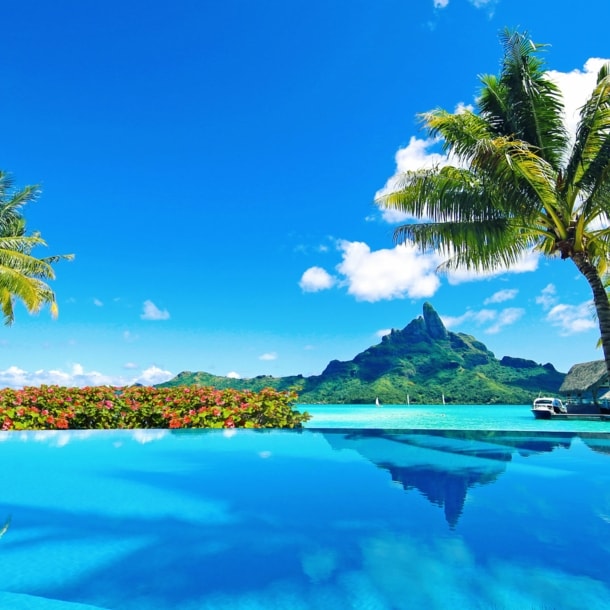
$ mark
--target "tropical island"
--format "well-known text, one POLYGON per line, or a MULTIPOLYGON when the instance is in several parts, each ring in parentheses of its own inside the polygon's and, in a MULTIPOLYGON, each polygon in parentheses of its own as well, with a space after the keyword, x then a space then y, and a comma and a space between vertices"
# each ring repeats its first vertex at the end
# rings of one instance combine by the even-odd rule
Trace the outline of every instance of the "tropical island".
POLYGON ((244 379, 236 379, 203 372, 182 372, 173 379, 156 387, 205 386, 255 391, 270 388, 280 391, 292 390, 298 393, 299 401, 304 404, 373 404, 376 399, 387 404, 437 404, 444 401, 448 404, 528 404, 541 393, 556 393, 564 380, 564 373, 558 372, 551 363, 542 365, 522 357, 506 356, 499 359, 480 341, 470 335, 448 331, 433 306, 427 301, 423 306, 423 315, 413 320, 402 330, 393 330, 378 343, 358 354, 351 361, 332 360, 320 375, 275 377, 265 375, 244 379))

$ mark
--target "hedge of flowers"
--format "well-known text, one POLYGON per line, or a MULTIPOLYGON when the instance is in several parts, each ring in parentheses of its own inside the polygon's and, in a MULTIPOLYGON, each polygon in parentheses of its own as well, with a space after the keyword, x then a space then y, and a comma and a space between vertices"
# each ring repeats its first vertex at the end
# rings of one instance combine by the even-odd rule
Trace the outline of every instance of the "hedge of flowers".
POLYGON ((218 390, 210 387, 189 387, 159 388, 139 386, 120 387, 102 386, 71 388, 52 385, 44 385, 37 387, 27 387, 18 390, 10 389, 0 390, 0 426, 2 430, 81 429, 192 428, 299 428, 311 416, 293 409, 298 396, 293 392, 279 392, 269 388, 259 391, 218 390))

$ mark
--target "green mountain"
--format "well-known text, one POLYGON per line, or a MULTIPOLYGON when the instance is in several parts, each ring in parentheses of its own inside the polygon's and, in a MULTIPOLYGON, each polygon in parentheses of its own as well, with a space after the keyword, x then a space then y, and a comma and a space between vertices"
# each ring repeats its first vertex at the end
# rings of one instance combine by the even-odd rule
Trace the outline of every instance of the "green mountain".
POLYGON ((280 390, 295 389, 298 393, 300 402, 306 404, 373 404, 377 397, 384 404, 437 404, 443 402, 457 404, 528 404, 541 393, 557 393, 565 375, 557 371, 552 364, 541 365, 527 359, 505 356, 500 360, 481 342, 468 334, 449 332, 430 303, 424 303, 423 315, 413 320, 403 330, 393 330, 377 344, 360 353, 351 361, 331 361, 321 375, 305 377, 301 375, 284 377, 261 376, 245 379, 237 379, 212 375, 204 372, 182 372, 173 379, 158 386, 203 385, 226 388, 259 390, 268 387, 280 390))

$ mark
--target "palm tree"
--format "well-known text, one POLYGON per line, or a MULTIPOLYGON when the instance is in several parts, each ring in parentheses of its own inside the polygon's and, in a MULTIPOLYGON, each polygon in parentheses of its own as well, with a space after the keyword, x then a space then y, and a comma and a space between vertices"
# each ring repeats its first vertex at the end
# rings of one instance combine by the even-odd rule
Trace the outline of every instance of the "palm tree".
POLYGON ((35 200, 39 192, 36 186, 28 186, 20 190, 14 190, 12 178, 5 172, 0 171, 0 306, 6 326, 14 322, 14 299, 20 299, 30 313, 36 313, 46 304, 50 305, 51 313, 55 318, 58 312, 55 295, 46 282, 55 278, 52 264, 62 259, 71 259, 73 255, 63 255, 39 258, 32 255, 32 250, 37 246, 47 246, 38 232, 26 236, 25 221, 21 213, 23 206, 35 200))
POLYGON ((453 165, 407 172, 398 177, 393 192, 379 195, 378 204, 405 212, 415 220, 396 228, 394 237, 397 242, 411 241, 423 249, 437 249, 446 259, 439 269, 447 271, 460 267, 477 271, 486 271, 509 266, 533 249, 548 257, 557 256, 572 261, 591 287, 607 369, 610 374, 610 306, 604 283, 608 277, 610 250, 610 66, 604 65, 599 72, 596 85, 582 108, 575 137, 567 133, 563 118, 563 104, 560 90, 547 76, 539 54, 545 45, 532 43, 527 34, 505 30, 501 36, 504 50, 503 62, 499 76, 488 75, 481 77, 482 87, 475 111, 465 110, 453 114, 438 108, 420 116, 429 135, 440 140, 453 165))

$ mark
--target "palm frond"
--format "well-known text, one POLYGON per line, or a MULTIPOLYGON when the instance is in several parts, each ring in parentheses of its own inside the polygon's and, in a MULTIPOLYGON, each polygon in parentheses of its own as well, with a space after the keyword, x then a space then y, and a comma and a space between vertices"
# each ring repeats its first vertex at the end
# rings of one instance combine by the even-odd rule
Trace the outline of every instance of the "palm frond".
POLYGON ((488 77, 482 79, 485 85, 492 85, 493 89, 489 90, 484 88, 480 100, 481 115, 496 130, 496 134, 525 141, 539 150, 539 154, 555 168, 560 167, 569 139, 563 121, 563 103, 560 89, 545 75, 544 62, 536 55, 545 45, 536 44, 531 41, 527 33, 519 33, 506 29, 501 36, 504 48, 504 59, 500 77, 496 82, 488 77), (501 96, 502 105, 493 99, 501 96))
POLYGON ((29 186, 15 191, 12 179, 6 172, 0 171, 0 306, 5 324, 11 324, 14 320, 14 299, 20 299, 31 314, 35 313, 44 305, 49 305, 53 316, 57 315, 57 305, 54 293, 46 282, 55 278, 52 264, 60 260, 71 260, 73 255, 56 255, 40 258, 31 255, 35 247, 47 245, 39 233, 26 234, 26 223, 21 211, 25 205, 36 200, 39 194, 38 186, 29 186))
POLYGON ((576 136, 571 155, 566 167, 566 184, 574 189, 570 194, 570 199, 574 200, 581 189, 590 194, 600 181, 610 162, 610 77, 607 73, 609 67, 605 66, 598 74, 597 85, 589 98, 581 110, 576 136))

